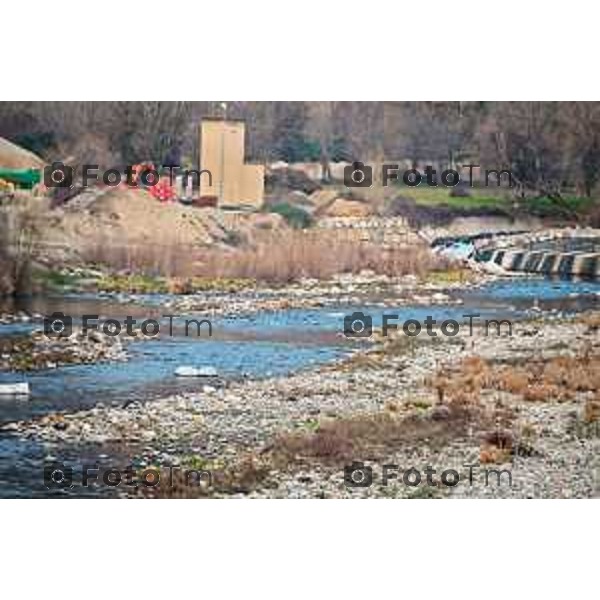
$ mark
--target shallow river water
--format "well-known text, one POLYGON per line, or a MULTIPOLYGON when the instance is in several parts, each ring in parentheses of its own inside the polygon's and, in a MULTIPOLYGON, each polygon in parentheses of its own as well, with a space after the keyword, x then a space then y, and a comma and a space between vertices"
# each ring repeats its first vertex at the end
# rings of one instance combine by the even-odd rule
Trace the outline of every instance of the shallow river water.
MULTIPOLYGON (((213 337, 187 337, 183 335, 129 343, 127 347, 130 359, 126 362, 70 366, 27 374, 0 373, 0 382, 29 381, 32 393, 28 400, 0 396, 0 423, 30 418, 57 411, 72 411, 95 405, 99 402, 121 404, 130 400, 150 400, 181 391, 198 390, 202 382, 174 377, 174 370, 181 365, 212 366, 223 379, 256 378, 293 373, 341 358, 356 348, 356 344, 349 344, 343 333, 344 316, 359 311, 369 315, 375 327, 380 326, 383 312, 397 314, 399 322, 408 319, 424 320, 430 314, 435 320, 454 319, 464 322, 464 314, 477 312, 483 318, 511 317, 516 320, 546 312, 575 312, 600 306, 600 282, 554 280, 539 278, 519 278, 499 281, 452 295, 462 300, 462 305, 386 306, 366 303, 361 306, 342 306, 305 310, 288 310, 212 319, 213 337)), ((39 494, 39 464, 45 457, 43 448, 35 443, 17 442, 13 436, 0 433, 0 496, 39 494)), ((150 303, 145 306, 122 305, 106 299, 86 296, 63 298, 38 298, 30 300, 25 308, 33 313, 49 314, 57 309, 76 316, 89 313, 122 318, 124 314, 144 314, 146 318, 159 317, 164 312, 150 303)), ((21 334, 40 327, 40 323, 0 324, 0 336, 21 334)), ((81 450, 64 448, 77 459, 81 450)))

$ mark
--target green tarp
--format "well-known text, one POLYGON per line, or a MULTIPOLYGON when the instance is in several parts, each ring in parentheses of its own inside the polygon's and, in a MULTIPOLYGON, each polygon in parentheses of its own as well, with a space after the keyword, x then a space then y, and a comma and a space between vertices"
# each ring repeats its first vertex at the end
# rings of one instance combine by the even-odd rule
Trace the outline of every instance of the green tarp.
POLYGON ((16 186, 30 189, 41 181, 42 174, 40 169, 8 169, 0 167, 0 179, 13 183, 16 186))

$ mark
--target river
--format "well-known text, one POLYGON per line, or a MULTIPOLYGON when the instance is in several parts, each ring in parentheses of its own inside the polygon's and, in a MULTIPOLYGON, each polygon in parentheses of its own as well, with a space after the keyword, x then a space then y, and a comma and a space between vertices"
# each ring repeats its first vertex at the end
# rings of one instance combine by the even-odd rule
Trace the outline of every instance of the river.
MULTIPOLYGON (((0 372, 0 383, 28 381, 33 392, 29 398, 0 397, 0 423, 22 420, 60 411, 74 411, 101 403, 122 404, 132 400, 151 401, 177 392, 198 390, 202 381, 174 377, 174 370, 181 365, 199 365, 215 367, 221 380, 266 377, 293 373, 340 359, 356 348, 356 342, 351 343, 342 335, 344 316, 359 311, 369 315, 375 324, 381 323, 382 312, 398 314, 399 322, 408 319, 424 320, 428 315, 439 321, 446 319, 465 320, 464 314, 478 313, 483 318, 507 317, 518 320, 542 314, 575 312, 600 307, 600 282, 560 280, 541 278, 518 278, 499 281, 452 294, 463 304, 382 306, 380 302, 358 306, 342 305, 316 309, 293 309, 216 318, 212 320, 213 337, 187 337, 180 333, 171 337, 128 343, 128 362, 75 365, 24 374, 0 372)), ((0 496, 28 495, 39 492, 39 462, 48 458, 43 447, 33 442, 24 444, 11 435, 0 433, 0 496)), ((151 298, 140 298, 136 304, 122 304, 110 299, 86 295, 31 299, 22 307, 31 313, 49 314, 57 310, 73 315, 75 323, 82 314, 98 314, 121 319, 128 314, 160 319, 163 312, 151 298)), ((40 327, 40 323, 24 322, 0 325, 0 336, 23 334, 40 327)), ((65 447, 65 453, 81 461, 80 449, 65 447)))

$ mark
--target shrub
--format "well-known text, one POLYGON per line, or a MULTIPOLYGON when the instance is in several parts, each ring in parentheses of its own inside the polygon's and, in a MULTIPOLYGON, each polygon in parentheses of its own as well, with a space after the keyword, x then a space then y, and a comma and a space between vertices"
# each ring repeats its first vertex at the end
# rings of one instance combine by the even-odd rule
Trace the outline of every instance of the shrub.
POLYGON ((10 199, 8 204, 0 205, 0 294, 22 294, 31 292, 32 280, 32 264, 35 245, 39 236, 39 215, 40 207, 33 204, 41 202, 35 198, 17 194, 10 199))
POLYGON ((225 244, 194 248, 177 242, 165 232, 164 236, 157 232, 153 243, 130 244, 107 231, 99 231, 96 236, 85 241, 85 246, 78 250, 84 262, 107 266, 112 270, 156 276, 189 278, 200 277, 211 279, 246 279, 284 283, 306 278, 326 279, 341 273, 360 273, 363 269, 390 276, 399 276, 408 274, 423 275, 443 266, 443 261, 434 255, 426 245, 416 245, 388 248, 372 243, 356 242, 343 236, 338 238, 330 230, 310 229, 261 230, 257 228, 250 243, 245 240, 245 236, 229 235, 225 244))
POLYGON ((304 229, 310 227, 313 223, 313 218, 308 212, 298 207, 288 203, 282 203, 274 205, 270 209, 271 212, 281 215, 290 226, 295 229, 304 229))
POLYGON ((306 277, 320 279, 326 279, 340 273, 358 273, 364 269, 391 276, 410 274, 422 275, 440 265, 439 259, 425 246, 409 246, 386 249, 379 245, 370 243, 357 243, 347 239, 335 237, 330 231, 313 229, 281 232, 265 232, 254 244, 239 248, 213 248, 204 252, 195 268, 197 276, 253 279, 275 282, 291 282, 306 277))
POLYGON ((559 198, 551 198, 547 196, 540 196, 529 200, 527 206, 530 212, 535 215, 541 217, 566 218, 571 218, 582 215, 591 209, 595 202, 589 198, 574 196, 566 196, 559 198))
POLYGON ((466 184, 459 183, 459 184, 451 189, 449 193, 450 197, 463 198, 471 196, 471 192, 469 186, 466 184))
POLYGON ((173 240, 170 232, 156 233, 154 242, 142 243, 131 243, 118 237, 109 231, 100 230, 94 237, 84 240, 83 245, 79 250, 82 262, 106 266, 113 270, 139 273, 154 276, 163 276, 168 277, 179 276, 186 277, 194 275, 194 267, 198 254, 185 245, 173 240))

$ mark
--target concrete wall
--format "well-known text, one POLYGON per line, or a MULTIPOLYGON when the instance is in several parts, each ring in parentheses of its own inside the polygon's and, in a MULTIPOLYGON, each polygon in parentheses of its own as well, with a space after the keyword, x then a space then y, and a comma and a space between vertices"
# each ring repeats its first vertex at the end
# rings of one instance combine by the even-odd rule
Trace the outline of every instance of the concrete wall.
POLYGON ((212 176, 212 187, 206 177, 202 177, 200 192, 200 196, 213 196, 218 198, 218 205, 235 207, 248 206, 258 208, 262 207, 264 196, 264 166, 244 164, 245 126, 242 121, 228 121, 207 119, 202 121, 200 135, 200 163, 201 169, 208 169, 212 176))

